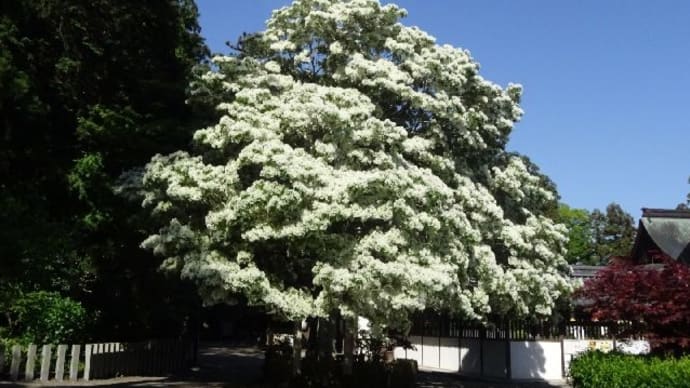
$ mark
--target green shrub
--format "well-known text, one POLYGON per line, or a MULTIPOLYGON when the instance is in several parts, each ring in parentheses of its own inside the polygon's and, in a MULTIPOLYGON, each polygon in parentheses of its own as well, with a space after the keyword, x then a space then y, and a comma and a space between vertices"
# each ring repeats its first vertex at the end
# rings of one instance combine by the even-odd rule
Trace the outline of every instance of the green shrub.
POLYGON ((38 291, 20 294, 13 303, 8 305, 6 314, 9 325, 5 332, 5 337, 13 338, 22 344, 34 343, 39 344, 75 343, 83 340, 87 324, 87 313, 80 303, 69 298, 53 292, 38 291))
POLYGON ((575 388, 651 388, 655 387, 676 388, 685 388, 690 387, 690 357, 661 359, 656 357, 629 355, 618 353, 604 353, 597 351, 592 351, 580 355, 571 362, 569 375, 575 388))

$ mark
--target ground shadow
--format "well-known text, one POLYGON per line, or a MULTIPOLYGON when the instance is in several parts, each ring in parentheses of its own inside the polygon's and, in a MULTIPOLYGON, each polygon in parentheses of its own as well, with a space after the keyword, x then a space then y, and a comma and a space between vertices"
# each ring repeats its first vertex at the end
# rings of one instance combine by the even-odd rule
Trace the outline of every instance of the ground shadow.
POLYGON ((418 378, 417 387, 422 388, 562 388, 569 387, 569 385, 550 382, 519 382, 497 381, 491 381, 479 380, 475 378, 467 376, 461 376, 456 374, 437 372, 420 372, 418 378))
MULTIPOLYGON (((19 387, 37 387, 41 386, 66 387, 136 387, 147 388, 170 387, 178 388, 199 387, 258 388, 268 388, 272 386, 263 382, 262 368, 263 364, 263 351, 255 346, 242 346, 230 343, 216 342, 214 343, 202 343, 199 349, 199 367, 175 375, 163 377, 129 377, 85 382, 81 381, 75 384, 57 384, 53 382, 44 385, 37 383, 0 383, 0 388, 19 387)), ((419 371, 417 387, 426 388, 551 388, 568 386, 542 382, 518 383, 497 381, 489 382, 461 376, 455 373, 428 372, 419 371)))

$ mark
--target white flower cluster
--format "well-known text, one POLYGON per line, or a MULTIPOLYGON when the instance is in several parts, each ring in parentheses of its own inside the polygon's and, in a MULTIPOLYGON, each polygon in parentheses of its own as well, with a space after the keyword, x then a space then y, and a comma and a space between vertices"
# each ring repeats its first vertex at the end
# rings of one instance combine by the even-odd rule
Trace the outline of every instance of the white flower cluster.
POLYGON ((427 33, 398 23, 405 12, 393 5, 382 6, 375 0, 300 0, 273 13, 261 38, 270 52, 269 57, 215 57, 217 69, 203 79, 218 83, 235 97, 219 106, 224 116, 215 124, 194 134, 198 157, 182 152, 152 158, 143 175, 144 205, 170 221, 142 245, 167 258, 166 265, 196 282, 206 303, 219 303, 239 295, 291 320, 324 315, 338 307, 347 316, 366 316, 375 327, 405 325, 410 312, 427 308, 445 309, 468 318, 481 319, 490 313, 549 314, 555 300, 570 288, 562 269, 565 230, 525 206, 517 210, 526 216, 525 223, 507 219, 493 192, 512 197, 517 207, 525 195, 551 195, 516 157, 502 168, 490 163, 502 154, 513 123, 521 116, 518 85, 503 89, 479 77, 478 66, 466 51, 436 44, 427 33))

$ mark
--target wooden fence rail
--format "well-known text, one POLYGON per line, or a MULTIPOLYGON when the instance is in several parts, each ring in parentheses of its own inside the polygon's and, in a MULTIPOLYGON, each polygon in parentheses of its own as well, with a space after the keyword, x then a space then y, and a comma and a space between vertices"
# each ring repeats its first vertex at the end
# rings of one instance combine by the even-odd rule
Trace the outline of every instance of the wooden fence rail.
POLYGON ((431 336, 454 337, 473 339, 517 340, 572 339, 599 339, 632 338, 638 339, 642 337, 640 323, 622 322, 564 321, 556 322, 544 321, 538 322, 515 320, 490 323, 485 325, 474 322, 464 322, 453 319, 448 316, 431 313, 417 314, 413 319, 412 331, 408 334, 414 336, 431 336))
POLYGON ((37 377, 42 382, 53 381, 64 381, 66 371, 70 381, 110 378, 120 376, 157 376, 169 374, 182 369, 190 364, 193 357, 191 342, 176 340, 153 340, 133 343, 122 343, 118 342, 68 345, 62 344, 56 346, 51 344, 41 345, 39 354, 37 344, 30 344, 26 348, 16 344, 12 347, 9 365, 5 359, 6 349, 0 348, 0 381, 8 379, 12 381, 22 380, 31 382, 37 377), (67 357, 69 352, 69 362, 67 357))

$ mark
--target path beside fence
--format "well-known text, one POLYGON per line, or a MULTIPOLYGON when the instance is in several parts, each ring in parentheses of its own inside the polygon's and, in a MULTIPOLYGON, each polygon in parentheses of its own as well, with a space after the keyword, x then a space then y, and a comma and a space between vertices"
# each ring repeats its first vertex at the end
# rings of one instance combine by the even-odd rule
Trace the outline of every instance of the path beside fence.
MULTIPOLYGON (((71 387, 124 387, 157 388, 169 387, 180 388, 205 387, 220 388, 266 388, 271 387, 262 383, 263 378, 262 374, 263 354, 262 350, 251 346, 241 346, 219 342, 209 342, 200 344, 199 353, 199 369, 189 369, 185 372, 165 377, 126 377, 109 379, 71 382, 65 381, 61 384, 52 381, 48 386, 71 387)), ((422 388, 564 388, 568 385, 548 383, 539 383, 489 382, 463 377, 450 373, 438 373, 426 371, 419 371, 417 387, 422 388)), ((31 388, 43 386, 39 379, 31 383, 25 382, 0 382, 0 388, 7 388, 24 387, 31 388)))
MULTIPOLYGON (((18 345, 13 346, 6 363, 4 357, 0 357, 0 380, 32 382, 36 380, 42 383, 70 381, 70 382, 89 381, 95 379, 105 379, 120 376, 157 376, 166 375, 183 369, 189 366, 193 358, 191 342, 176 340, 153 340, 133 343, 118 343, 120 342, 65 345, 41 345, 31 344, 25 347, 18 345)), ((7 353, 0 348, 0 353, 7 353)))

